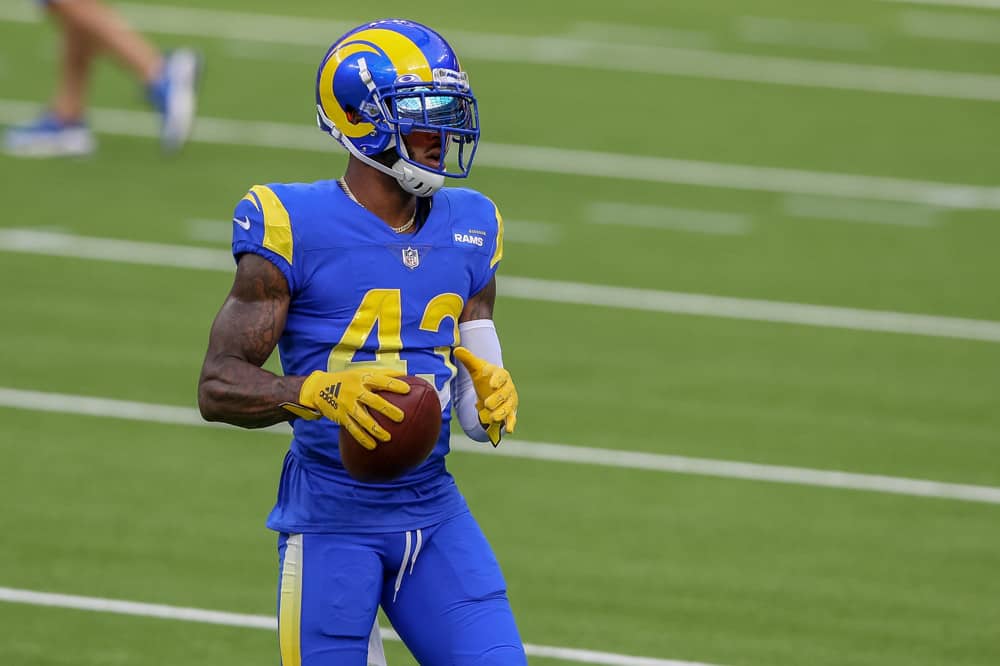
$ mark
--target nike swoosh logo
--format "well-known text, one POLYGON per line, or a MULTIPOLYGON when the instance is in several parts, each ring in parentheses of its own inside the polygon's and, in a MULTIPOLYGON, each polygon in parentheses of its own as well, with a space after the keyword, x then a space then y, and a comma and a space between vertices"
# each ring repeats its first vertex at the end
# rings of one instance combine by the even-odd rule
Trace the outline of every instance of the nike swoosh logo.
POLYGON ((251 225, 248 216, 242 220, 234 217, 232 221, 245 230, 249 230, 251 225))

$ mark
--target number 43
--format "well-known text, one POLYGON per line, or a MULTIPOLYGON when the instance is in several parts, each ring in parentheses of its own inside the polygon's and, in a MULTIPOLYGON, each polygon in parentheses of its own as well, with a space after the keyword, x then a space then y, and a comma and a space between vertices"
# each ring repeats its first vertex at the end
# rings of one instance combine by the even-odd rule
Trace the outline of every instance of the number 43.
MULTIPOLYGON (((402 337, 402 310, 401 293, 399 289, 371 289, 366 293, 341 339, 332 350, 328 359, 328 371, 333 372, 344 370, 351 366, 371 366, 396 370, 408 375, 407 361, 399 357, 403 348, 402 337), (373 360, 353 361, 356 351, 361 348, 376 327, 378 346, 373 360)), ((456 375, 457 369, 450 359, 452 347, 459 342, 458 322, 463 306, 463 299, 455 293, 440 294, 429 301, 421 318, 420 331, 438 332, 446 319, 451 317, 453 329, 451 345, 434 347, 434 352, 440 356, 450 375, 444 386, 439 390, 433 374, 427 373, 417 374, 437 389, 440 395, 449 388, 451 379, 456 375)))

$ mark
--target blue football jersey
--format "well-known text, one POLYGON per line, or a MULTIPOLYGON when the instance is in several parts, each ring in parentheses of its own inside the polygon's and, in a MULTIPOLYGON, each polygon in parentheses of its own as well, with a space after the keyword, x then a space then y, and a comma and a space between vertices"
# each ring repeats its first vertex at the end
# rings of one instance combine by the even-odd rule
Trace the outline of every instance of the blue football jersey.
POLYGON ((495 205, 487 197, 468 189, 446 188, 433 195, 429 215, 414 234, 398 234, 373 214, 348 198, 335 180, 304 184, 255 185, 234 209, 233 256, 254 252, 271 262, 285 275, 291 295, 286 327, 277 347, 283 369, 288 375, 307 375, 316 370, 338 371, 366 363, 425 378, 437 388, 442 408, 442 431, 433 452, 422 465, 391 484, 363 484, 350 477, 341 464, 338 447, 339 426, 328 419, 292 421, 294 435, 283 469, 276 503, 267 525, 280 532, 381 532, 403 530, 433 524, 467 509, 444 463, 449 444, 453 381, 457 371, 451 350, 459 341, 458 320, 465 303, 492 280, 503 253, 503 222, 495 205))

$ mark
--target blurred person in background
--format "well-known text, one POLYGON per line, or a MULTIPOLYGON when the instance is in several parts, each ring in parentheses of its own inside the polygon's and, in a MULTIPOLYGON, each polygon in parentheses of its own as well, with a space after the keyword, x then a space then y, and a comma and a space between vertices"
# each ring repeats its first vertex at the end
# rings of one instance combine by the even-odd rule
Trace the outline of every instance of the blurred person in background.
POLYGON ((133 73, 142 85, 145 98, 159 114, 161 146, 166 153, 178 150, 190 136, 196 109, 196 91, 201 65, 199 56, 188 48, 162 52, 132 28, 112 9, 98 0, 41 0, 42 5, 55 17, 60 28, 62 49, 59 79, 54 97, 46 111, 38 118, 26 124, 9 128, 4 135, 4 151, 11 155, 47 157, 88 155, 95 150, 96 143, 85 117, 87 88, 94 59, 103 51, 108 51, 133 73))

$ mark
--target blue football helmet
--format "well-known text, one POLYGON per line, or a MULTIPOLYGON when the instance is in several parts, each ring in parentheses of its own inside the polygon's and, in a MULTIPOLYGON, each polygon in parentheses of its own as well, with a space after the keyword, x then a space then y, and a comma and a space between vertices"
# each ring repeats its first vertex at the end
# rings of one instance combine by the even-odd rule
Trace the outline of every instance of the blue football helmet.
POLYGON ((317 118, 320 129, 329 134, 360 161, 395 178, 403 189, 418 196, 429 196, 443 186, 445 177, 465 178, 469 173, 480 135, 477 103, 469 85, 468 74, 463 71, 452 48, 437 32, 416 22, 398 19, 384 19, 365 24, 350 31, 336 41, 327 52, 318 69, 316 87, 317 118), (402 137, 416 131, 438 133, 441 141, 441 153, 436 167, 418 163, 409 156, 402 137), (375 158, 390 149, 395 149, 396 158, 387 162, 375 158), (457 150, 451 150, 451 169, 445 164, 451 144, 457 144, 457 150))

